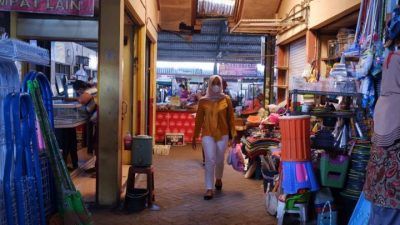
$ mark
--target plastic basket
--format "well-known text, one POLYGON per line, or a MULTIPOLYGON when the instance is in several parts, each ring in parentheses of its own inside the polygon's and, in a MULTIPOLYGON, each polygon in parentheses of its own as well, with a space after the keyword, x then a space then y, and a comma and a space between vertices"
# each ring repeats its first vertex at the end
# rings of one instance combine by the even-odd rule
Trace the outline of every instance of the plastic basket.
POLYGON ((0 181, 0 225, 4 225, 8 224, 6 222, 6 216, 5 205, 4 198, 3 183, 4 182, 0 181))
POLYGON ((324 186, 338 188, 343 188, 345 180, 347 174, 347 170, 349 163, 349 157, 347 156, 341 155, 337 157, 339 158, 334 159, 330 158, 329 155, 325 154, 321 157, 320 164, 320 168, 321 184, 324 186))
POLYGON ((364 193, 361 193, 360 197, 355 208, 348 224, 349 225, 366 225, 368 224, 371 212, 372 204, 366 199, 365 198, 364 193))
POLYGON ((35 178, 26 176, 22 178, 23 188, 24 189, 23 196, 24 201, 23 204, 25 210, 24 212, 25 224, 30 225, 34 225, 39 224, 38 217, 37 218, 38 213, 37 213, 39 209, 34 206, 37 206, 36 201, 37 203, 37 193, 36 195, 37 190, 36 189, 35 178))
POLYGON ((46 216, 49 216, 54 213, 55 209, 54 196, 55 191, 53 179, 51 175, 51 169, 49 159, 46 153, 42 152, 40 155, 41 174, 42 176, 43 196, 45 211, 46 216))
POLYGON ((279 125, 281 129, 281 143, 282 147, 281 156, 282 161, 307 161, 311 160, 310 139, 310 116, 285 116, 279 118, 279 125))
POLYGON ((282 172, 283 176, 282 183, 283 192, 286 194, 295 194, 301 189, 308 189, 311 191, 318 191, 319 187, 318 183, 314 174, 313 168, 311 162, 282 162, 282 172))

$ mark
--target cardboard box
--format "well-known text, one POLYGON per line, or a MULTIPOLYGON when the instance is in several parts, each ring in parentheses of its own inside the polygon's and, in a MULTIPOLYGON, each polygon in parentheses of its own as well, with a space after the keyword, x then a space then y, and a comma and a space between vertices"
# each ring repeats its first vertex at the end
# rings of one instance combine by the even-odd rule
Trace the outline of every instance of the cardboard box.
POLYGON ((184 134, 182 133, 166 133, 165 136, 165 145, 179 146, 183 146, 185 145, 184 138, 184 134))

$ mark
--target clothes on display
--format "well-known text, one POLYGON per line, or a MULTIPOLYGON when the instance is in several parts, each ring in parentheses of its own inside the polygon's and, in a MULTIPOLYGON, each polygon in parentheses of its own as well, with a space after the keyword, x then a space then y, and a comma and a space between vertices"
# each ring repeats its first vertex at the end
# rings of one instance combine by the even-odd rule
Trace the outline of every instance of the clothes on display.
POLYGON ((261 155, 265 155, 270 154, 271 150, 270 151, 270 147, 276 146, 278 145, 280 141, 276 139, 268 138, 264 138, 248 137, 246 138, 242 138, 243 148, 244 146, 246 156, 250 158, 255 158, 261 155))

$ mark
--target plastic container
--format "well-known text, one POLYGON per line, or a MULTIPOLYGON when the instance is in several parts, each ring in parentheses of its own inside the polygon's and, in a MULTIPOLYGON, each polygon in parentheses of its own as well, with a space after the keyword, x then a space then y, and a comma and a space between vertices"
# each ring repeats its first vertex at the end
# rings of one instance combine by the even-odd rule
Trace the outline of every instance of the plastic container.
POLYGON ((371 202, 365 199, 364 193, 361 193, 361 195, 359 199, 348 224, 349 225, 366 225, 368 224, 371 212, 372 205, 371 202))
POLYGON ((281 132, 281 146, 282 153, 281 157, 282 161, 308 161, 311 159, 310 140, 310 116, 284 116, 280 117, 279 121, 281 132))
POLYGON ((295 194, 301 189, 308 189, 311 191, 317 191, 319 188, 319 186, 314 173, 313 167, 311 162, 282 162, 282 172, 283 176, 282 183, 283 192, 286 194, 295 194))
POLYGON ((145 209, 146 207, 146 200, 149 193, 147 189, 127 189, 127 192, 125 198, 124 206, 125 210, 129 213, 139 212, 145 209))
POLYGON ((153 144, 153 140, 152 137, 145 135, 140 135, 133 137, 132 144, 132 164, 133 166, 142 167, 147 167, 152 165, 153 144))
POLYGON ((343 188, 345 180, 347 174, 347 170, 349 163, 349 157, 344 155, 340 155, 335 158, 331 158, 328 154, 324 154, 321 158, 320 163, 320 168, 321 184, 324 186, 338 188, 343 188))

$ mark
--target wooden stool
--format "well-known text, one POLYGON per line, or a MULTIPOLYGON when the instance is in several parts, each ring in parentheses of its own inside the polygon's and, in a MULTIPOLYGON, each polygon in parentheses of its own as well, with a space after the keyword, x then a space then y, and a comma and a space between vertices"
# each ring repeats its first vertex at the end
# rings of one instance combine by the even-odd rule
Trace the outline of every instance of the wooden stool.
POLYGON ((148 200, 148 208, 151 208, 153 205, 154 200, 155 202, 154 191, 154 170, 153 166, 147 167, 137 167, 131 166, 129 169, 127 184, 127 189, 130 188, 135 188, 135 175, 136 173, 141 174, 146 174, 147 176, 147 183, 148 197, 147 202, 148 200))

